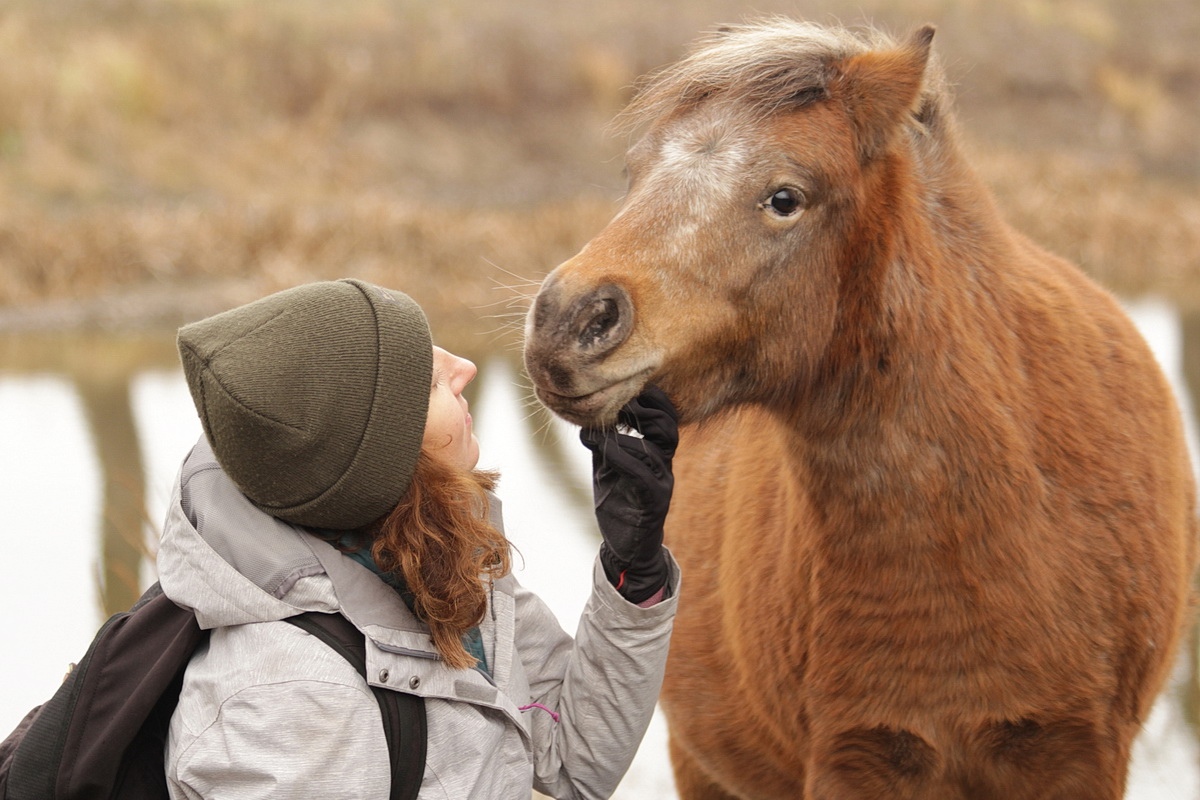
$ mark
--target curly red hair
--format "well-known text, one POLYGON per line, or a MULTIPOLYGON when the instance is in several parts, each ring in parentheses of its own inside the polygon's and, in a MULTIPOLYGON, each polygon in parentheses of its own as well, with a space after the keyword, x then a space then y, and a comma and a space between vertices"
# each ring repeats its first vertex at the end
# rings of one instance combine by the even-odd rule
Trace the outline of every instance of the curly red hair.
POLYGON ((411 486, 403 499, 387 514, 360 532, 371 545, 372 557, 381 570, 402 576, 413 598, 413 612, 429 626, 435 648, 451 668, 471 668, 476 662, 463 645, 462 636, 483 620, 491 582, 509 573, 511 566, 509 541, 488 519, 489 503, 487 493, 497 485, 497 472, 457 469, 423 453, 419 455, 411 486))

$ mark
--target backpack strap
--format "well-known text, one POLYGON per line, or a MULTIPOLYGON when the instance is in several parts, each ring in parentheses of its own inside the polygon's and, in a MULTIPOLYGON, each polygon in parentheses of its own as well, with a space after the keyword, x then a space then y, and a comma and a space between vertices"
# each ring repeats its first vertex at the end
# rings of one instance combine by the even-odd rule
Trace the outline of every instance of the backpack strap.
MULTIPOLYGON (((424 699, 418 696, 371 686, 380 708, 384 731, 391 760, 391 800, 413 800, 417 797, 425 769, 427 746, 427 734, 424 699)), ((345 616, 334 613, 306 612, 285 620, 320 639, 342 656, 366 679, 365 637, 345 616)))

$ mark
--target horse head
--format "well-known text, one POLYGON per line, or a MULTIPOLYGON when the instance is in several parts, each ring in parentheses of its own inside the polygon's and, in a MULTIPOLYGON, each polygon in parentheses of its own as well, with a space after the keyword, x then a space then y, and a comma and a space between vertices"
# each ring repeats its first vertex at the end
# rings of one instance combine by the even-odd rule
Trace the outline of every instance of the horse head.
POLYGON ((889 247, 889 204, 901 190, 882 167, 900 148, 901 130, 920 126, 936 77, 926 76, 933 28, 924 27, 902 44, 878 42, 801 23, 784 23, 768 27, 744 26, 715 34, 684 60, 652 77, 622 116, 635 137, 626 157, 628 191, 618 214, 582 250, 547 276, 527 316, 525 360, 538 397, 557 414, 579 424, 605 423, 648 382, 656 382, 673 398, 687 422, 702 419, 731 404, 781 402, 822 372, 854 310, 847 296, 889 247))

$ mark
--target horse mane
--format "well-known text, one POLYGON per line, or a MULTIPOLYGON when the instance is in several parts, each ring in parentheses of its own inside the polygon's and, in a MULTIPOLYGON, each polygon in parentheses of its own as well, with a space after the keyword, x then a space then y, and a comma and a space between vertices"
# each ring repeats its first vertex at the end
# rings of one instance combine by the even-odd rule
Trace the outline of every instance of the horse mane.
MULTIPOLYGON (((753 116, 767 116, 824 99, 839 62, 867 51, 898 47, 897 41, 882 31, 868 26, 858 29, 821 27, 815 24, 781 18, 767 18, 717 29, 699 40, 684 58, 651 74, 638 85, 634 98, 613 123, 618 131, 629 133, 645 128, 654 120, 683 112, 703 102, 722 98, 735 100, 753 116)), ((931 131, 945 115, 949 98, 944 74, 935 56, 931 57, 913 119, 920 129, 931 131)))

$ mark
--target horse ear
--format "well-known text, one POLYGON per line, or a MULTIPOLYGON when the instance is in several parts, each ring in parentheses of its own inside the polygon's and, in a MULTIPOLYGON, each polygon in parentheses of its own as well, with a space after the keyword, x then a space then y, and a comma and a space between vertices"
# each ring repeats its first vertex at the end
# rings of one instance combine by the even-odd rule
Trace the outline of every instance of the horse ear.
POLYGON ((830 87, 831 94, 839 98, 847 110, 853 124, 860 161, 864 163, 877 156, 886 146, 905 118, 918 103, 935 29, 933 25, 926 25, 914 33, 907 42, 894 49, 872 51, 854 56, 835 66, 836 76, 830 87))

